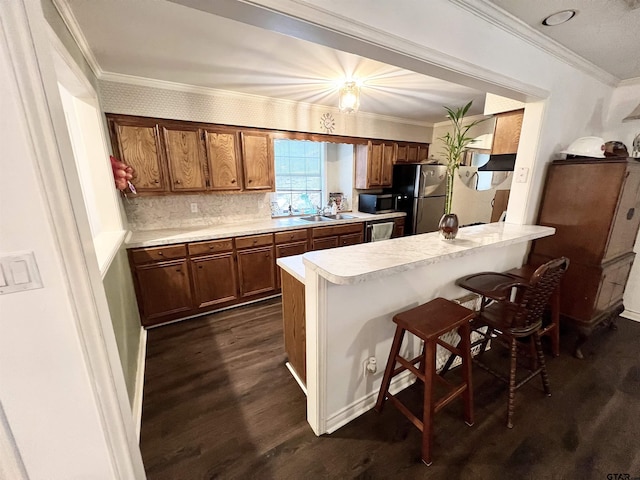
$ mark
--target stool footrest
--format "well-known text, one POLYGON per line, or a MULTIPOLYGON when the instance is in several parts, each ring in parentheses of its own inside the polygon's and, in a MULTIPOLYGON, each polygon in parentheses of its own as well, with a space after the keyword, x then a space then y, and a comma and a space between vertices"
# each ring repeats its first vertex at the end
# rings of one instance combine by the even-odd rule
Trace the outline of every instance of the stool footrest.
POLYGON ((408 409, 405 405, 392 395, 388 393, 387 399, 391 401, 402 414, 406 417, 422 432, 424 427, 423 422, 408 409))
POLYGON ((442 397, 435 403, 434 408, 434 414, 440 410, 464 392, 467 388, 467 384, 462 384, 453 389, 449 394, 442 397))
POLYGON ((394 371, 394 375, 403 371, 408 370, 424 383, 425 377, 423 373, 418 370, 414 365, 418 361, 422 358, 420 357, 411 361, 408 361, 402 357, 396 355, 396 361, 403 366, 395 370, 394 371))

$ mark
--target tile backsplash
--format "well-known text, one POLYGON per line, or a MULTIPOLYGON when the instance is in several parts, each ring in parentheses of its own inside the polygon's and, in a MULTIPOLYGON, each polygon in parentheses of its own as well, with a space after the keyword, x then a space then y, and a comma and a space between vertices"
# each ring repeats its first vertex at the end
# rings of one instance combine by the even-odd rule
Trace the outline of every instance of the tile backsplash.
POLYGON ((227 194, 206 194, 155 196, 148 196, 133 198, 125 198, 123 201, 130 230, 134 231, 173 228, 195 227, 269 219, 271 215, 270 202, 270 195, 267 191, 259 193, 227 194), (197 212, 192 212, 192 204, 197 204, 197 212))

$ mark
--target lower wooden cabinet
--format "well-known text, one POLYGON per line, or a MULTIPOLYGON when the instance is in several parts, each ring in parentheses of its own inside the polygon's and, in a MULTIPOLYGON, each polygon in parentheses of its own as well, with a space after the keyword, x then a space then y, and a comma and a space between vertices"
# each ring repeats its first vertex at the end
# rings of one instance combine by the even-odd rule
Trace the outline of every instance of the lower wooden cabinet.
POLYGON ((138 304, 144 325, 151 325, 162 322, 164 318, 180 316, 192 310, 193 301, 187 258, 178 260, 159 262, 135 266, 134 275, 137 281, 138 304))
POLYGON ((192 273, 195 297, 195 308, 203 308, 217 306, 228 303, 232 303, 239 298, 235 264, 235 257, 233 252, 223 253, 224 254, 197 257, 190 260, 192 273))
POLYGON ((274 248, 272 245, 267 247, 253 248, 248 249, 237 252, 239 281, 240 287, 240 297, 243 298, 254 296, 258 294, 271 292, 276 289, 274 248))
POLYGON ((281 274, 276 265, 277 258, 301 254, 309 251, 363 243, 364 222, 340 225, 290 230, 281 232, 156 247, 132 249, 128 252, 142 324, 147 327, 256 299, 278 293, 281 286, 281 274))
POLYGON ((394 219, 394 226, 393 231, 392 238, 396 238, 404 236, 405 222, 405 217, 402 217, 394 219))
POLYGON ((359 222, 350 224, 334 226, 318 227, 312 229, 311 238, 311 250, 319 250, 351 245, 362 243, 364 240, 364 224, 359 222))

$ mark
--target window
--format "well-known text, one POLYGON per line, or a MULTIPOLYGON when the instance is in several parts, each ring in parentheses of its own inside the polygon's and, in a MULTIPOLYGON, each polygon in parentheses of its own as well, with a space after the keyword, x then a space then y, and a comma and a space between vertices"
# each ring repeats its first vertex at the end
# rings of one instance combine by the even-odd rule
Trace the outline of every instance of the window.
POLYGON ((317 207, 323 206, 324 174, 326 147, 324 143, 307 141, 275 139, 274 143, 275 161, 276 190, 272 204, 272 212, 274 216, 282 215, 308 213, 314 213, 317 207))

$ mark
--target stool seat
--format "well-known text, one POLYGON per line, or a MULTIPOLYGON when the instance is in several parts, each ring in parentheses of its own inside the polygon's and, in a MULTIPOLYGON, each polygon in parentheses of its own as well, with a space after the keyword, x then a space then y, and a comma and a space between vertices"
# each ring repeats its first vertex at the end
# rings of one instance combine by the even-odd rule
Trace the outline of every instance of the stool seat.
POLYGON ((382 411, 385 401, 390 400, 422 433, 422 460, 426 465, 431 465, 431 446, 434 414, 460 395, 464 402, 464 418, 468 425, 473 425, 473 409, 471 372, 470 321, 476 316, 475 312, 454 302, 441 298, 437 298, 427 303, 395 315, 393 320, 397 325, 395 334, 375 408, 378 412, 382 411), (389 392, 391 378, 408 370, 424 383, 423 413, 422 420, 413 414, 404 404, 389 392), (461 384, 455 385, 445 380, 436 373, 436 353, 438 345, 461 357, 463 380, 461 384), (406 330, 424 342, 421 354, 413 359, 406 359, 399 355, 406 330), (457 331, 461 339, 459 345, 454 346, 440 339, 441 336, 453 330, 457 331), (435 380, 447 387, 448 393, 438 399, 432 399, 435 380), (396 363, 401 364, 396 369, 396 363))
POLYGON ((475 315, 473 311, 454 302, 441 298, 436 299, 419 306, 395 315, 393 319, 394 323, 415 335, 423 340, 438 337, 457 327, 462 323, 470 321, 475 315))

